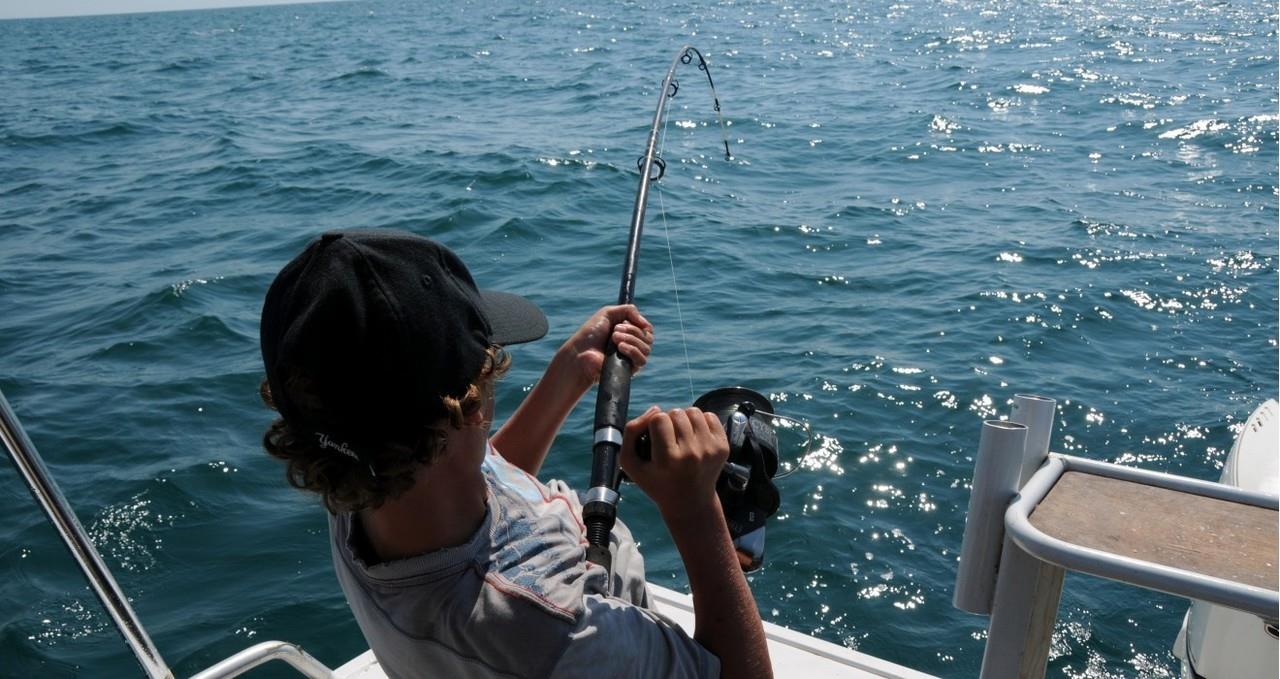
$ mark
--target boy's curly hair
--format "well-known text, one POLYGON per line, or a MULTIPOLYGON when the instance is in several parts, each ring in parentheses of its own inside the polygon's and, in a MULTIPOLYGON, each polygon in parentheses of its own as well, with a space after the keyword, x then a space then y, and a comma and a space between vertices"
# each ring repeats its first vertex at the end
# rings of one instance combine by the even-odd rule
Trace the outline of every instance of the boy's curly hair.
MULTIPOLYGON (((333 514, 377 507, 407 491, 413 485, 415 473, 420 467, 429 465, 444 452, 445 432, 435 424, 422 428, 415 442, 386 442, 365 454, 365 459, 360 460, 320 447, 314 437, 300 435, 292 430, 283 418, 278 418, 268 426, 263 438, 263 446, 269 454, 286 462, 286 477, 291 486, 319 494, 326 509, 333 514)), ((461 429, 466 418, 483 408, 497 381, 510 367, 511 357, 498 346, 490 346, 481 370, 461 398, 441 396, 450 428, 461 429)), ((263 403, 275 410, 268 381, 264 377, 259 390, 263 403)))

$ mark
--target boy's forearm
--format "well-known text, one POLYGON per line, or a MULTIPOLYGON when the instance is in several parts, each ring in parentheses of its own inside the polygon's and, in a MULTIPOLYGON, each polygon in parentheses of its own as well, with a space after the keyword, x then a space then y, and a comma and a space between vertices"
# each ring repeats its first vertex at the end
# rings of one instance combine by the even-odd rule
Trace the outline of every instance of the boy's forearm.
POLYGON ((670 515, 664 514, 664 519, 682 558, 691 586, 695 611, 695 639, 721 660, 721 675, 724 679, 773 677, 762 622, 733 547, 718 499, 713 496, 704 507, 670 515))
POLYGON ((508 461, 533 475, 537 474, 562 424, 590 385, 580 385, 579 372, 570 364, 571 359, 561 352, 557 352, 543 375, 511 416, 491 439, 494 446, 508 461))

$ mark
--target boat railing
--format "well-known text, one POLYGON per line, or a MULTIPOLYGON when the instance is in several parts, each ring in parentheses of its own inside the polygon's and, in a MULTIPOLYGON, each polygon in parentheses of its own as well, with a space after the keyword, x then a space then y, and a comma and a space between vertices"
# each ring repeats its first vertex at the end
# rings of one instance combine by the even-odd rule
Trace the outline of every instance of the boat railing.
POLYGON ((334 675, 333 671, 295 644, 281 641, 266 641, 245 649, 194 675, 191 679, 223 679, 237 676, 269 661, 279 660, 288 664, 308 679, 332 679, 334 675))
POLYGON ((1260 617, 1260 624, 1275 623, 1280 600, 1275 583, 1279 497, 1225 485, 1049 452, 1056 403, 1052 399, 1018 394, 1009 420, 984 421, 975 463, 968 514, 954 594, 956 608, 990 617, 981 678, 1043 678, 1066 570, 1071 570, 1248 612, 1260 617))
MULTIPOLYGON (((170 679, 174 676, 130 605, 125 595, 55 482, 4 395, 0 391, 0 438, 32 495, 45 512, 145 673, 151 679, 170 679)), ((222 679, 239 675, 259 665, 274 660, 284 661, 309 679, 332 679, 334 672, 295 644, 279 641, 268 641, 254 645, 196 674, 193 679, 222 679)))

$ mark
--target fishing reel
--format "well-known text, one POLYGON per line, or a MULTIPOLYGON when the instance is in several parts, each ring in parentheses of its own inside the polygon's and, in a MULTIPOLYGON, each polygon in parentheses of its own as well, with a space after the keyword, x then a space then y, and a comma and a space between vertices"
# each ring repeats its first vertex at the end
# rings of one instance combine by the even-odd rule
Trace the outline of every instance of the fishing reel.
MULTIPOLYGON (((719 418, 728 438, 730 453, 718 479, 716 489, 742 570, 749 572, 760 568, 764 561, 766 520, 780 508, 780 494, 773 481, 779 467, 778 438, 771 421, 775 417, 770 400, 757 392, 741 387, 724 387, 707 392, 694 401, 693 406, 705 412, 713 413, 719 418)), ((642 459, 651 459, 651 444, 648 435, 644 434, 637 440, 636 454, 642 459)))

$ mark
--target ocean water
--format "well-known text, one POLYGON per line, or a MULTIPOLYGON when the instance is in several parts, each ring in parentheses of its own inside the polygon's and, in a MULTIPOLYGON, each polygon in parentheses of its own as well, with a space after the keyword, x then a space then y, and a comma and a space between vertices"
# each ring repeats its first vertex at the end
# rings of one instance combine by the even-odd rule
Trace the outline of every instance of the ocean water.
MULTIPOLYGON (((769 564, 750 580, 765 619, 945 678, 977 674, 986 620, 953 610, 950 598, 980 420, 1005 413, 1014 392, 1034 392, 1059 399, 1056 451, 1214 480, 1243 418, 1277 390, 1277 22, 1274 3, 1109 0, 1090 2, 806 2, 767 0, 594 3, 515 2, 415 3, 394 0, 0 23, 0 384, 168 661, 184 676, 259 640, 290 639, 334 667, 365 649, 330 569, 322 508, 285 485, 281 469, 258 445, 271 414, 259 404, 258 309, 273 274, 314 235, 329 228, 394 227, 440 238, 462 254, 483 286, 524 292, 547 310, 551 337, 518 349, 498 410, 510 413, 562 339, 592 310, 615 299, 642 148, 664 70, 682 43, 697 45, 712 62, 735 158, 723 160, 710 97, 696 70, 684 67, 666 130, 667 174, 652 197, 637 286, 639 304, 659 329, 653 362, 634 382, 632 404, 677 406, 714 387, 740 383, 770 395, 779 411, 811 422, 817 441, 802 470, 780 482, 784 505, 769 531, 769 564)), ((131 676, 137 667, 8 463, 0 467, 0 676, 131 676)), ((1048 670, 1053 677, 1175 677, 1171 648, 1185 601, 1070 575, 1048 670)), ((653 583, 685 588, 680 562, 652 505, 631 488, 620 512, 641 538, 653 583)), ((591 396, 567 423, 545 471, 581 487, 588 481, 591 396)))

